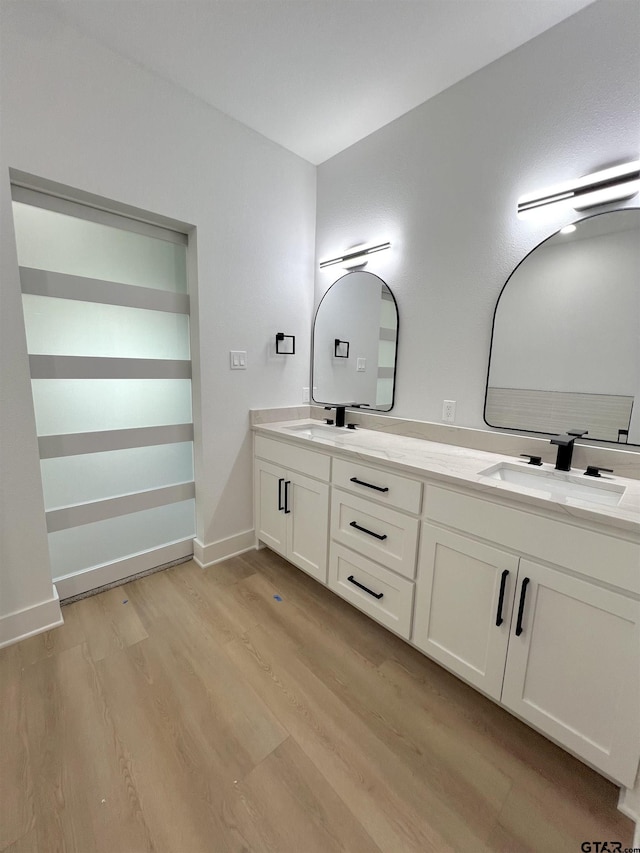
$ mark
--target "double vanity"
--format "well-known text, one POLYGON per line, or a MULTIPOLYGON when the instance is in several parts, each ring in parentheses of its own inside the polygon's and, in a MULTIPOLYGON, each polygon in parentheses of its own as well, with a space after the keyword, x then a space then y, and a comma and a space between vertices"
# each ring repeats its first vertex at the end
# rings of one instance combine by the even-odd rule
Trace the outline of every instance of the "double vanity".
POLYGON ((371 617, 621 786, 633 789, 640 756, 640 481, 606 475, 586 477, 581 470, 555 471, 552 464, 532 465, 523 459, 374 430, 337 428, 312 419, 254 425, 256 538, 371 617))

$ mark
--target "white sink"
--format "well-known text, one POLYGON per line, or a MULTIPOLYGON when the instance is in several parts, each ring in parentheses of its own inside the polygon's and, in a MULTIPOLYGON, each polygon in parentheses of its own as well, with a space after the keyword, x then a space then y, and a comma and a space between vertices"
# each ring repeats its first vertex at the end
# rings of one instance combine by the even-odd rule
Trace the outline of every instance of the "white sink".
POLYGON ((354 435, 354 431, 323 424, 299 424, 282 428, 288 431, 309 438, 341 438, 354 435))
POLYGON ((543 492, 547 497, 554 498, 562 497, 580 501, 610 506, 618 506, 626 487, 602 479, 598 479, 557 471, 553 469, 530 466, 525 463, 500 463, 480 472, 480 475, 516 486, 521 486, 543 492))

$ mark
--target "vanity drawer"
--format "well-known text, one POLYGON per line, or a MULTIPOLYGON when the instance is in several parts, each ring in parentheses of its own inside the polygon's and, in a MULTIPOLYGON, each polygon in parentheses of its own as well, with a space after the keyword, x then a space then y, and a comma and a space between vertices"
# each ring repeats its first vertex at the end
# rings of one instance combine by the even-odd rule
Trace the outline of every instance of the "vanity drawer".
POLYGON ((458 529, 477 537, 499 543, 503 546, 634 593, 640 593, 640 545, 634 542, 567 523, 565 515, 562 521, 494 503, 490 499, 479 498, 427 484, 425 499, 425 516, 437 523, 458 529))
POLYGON ((256 435, 254 448, 256 456, 276 464, 321 480, 329 481, 330 475, 330 469, 331 461, 329 456, 302 448, 296 445, 269 439, 262 435, 256 435))
POLYGON ((344 492, 334 487, 332 491, 331 526, 331 535, 333 539, 399 573, 408 578, 415 577, 417 543, 419 524, 419 520, 344 492))
POLYGON ((404 579, 362 556, 334 542, 331 546, 328 587, 350 603, 393 631, 406 639, 410 637, 414 590, 414 583, 404 579))
POLYGON ((419 514, 421 506, 422 483, 396 474, 342 459, 334 459, 332 483, 369 499, 409 512, 419 514))

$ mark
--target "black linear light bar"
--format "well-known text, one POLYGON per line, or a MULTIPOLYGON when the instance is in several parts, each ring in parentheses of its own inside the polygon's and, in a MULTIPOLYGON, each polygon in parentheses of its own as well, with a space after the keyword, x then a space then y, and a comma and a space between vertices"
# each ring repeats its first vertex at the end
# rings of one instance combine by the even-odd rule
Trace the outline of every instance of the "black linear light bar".
POLYGON ((599 171, 575 180, 566 182, 535 192, 524 195, 518 201, 518 215, 560 202, 566 202, 574 209, 579 210, 632 197, 640 190, 640 159, 631 162, 599 171))
POLYGON ((389 249, 391 245, 389 241, 380 244, 359 246, 354 247, 345 251, 341 256, 323 261, 319 265, 321 269, 338 264, 342 264, 346 266, 351 265, 356 266, 358 263, 352 264, 350 263, 359 259, 366 259, 366 256, 384 250, 389 249))

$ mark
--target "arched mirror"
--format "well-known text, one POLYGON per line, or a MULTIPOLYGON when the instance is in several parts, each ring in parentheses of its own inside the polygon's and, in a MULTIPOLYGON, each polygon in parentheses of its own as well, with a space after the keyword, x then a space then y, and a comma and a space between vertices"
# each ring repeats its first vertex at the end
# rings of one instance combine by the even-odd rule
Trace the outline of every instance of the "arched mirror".
POLYGON ((598 214, 581 220, 549 237, 528 254, 510 275, 500 295, 494 317, 484 416, 489 426, 555 434, 576 426, 588 429, 588 438, 622 444, 640 445, 640 360, 640 209, 632 208, 598 214))
POLYGON ((341 277, 325 293, 318 307, 314 321, 312 351, 312 398, 314 402, 330 405, 362 406, 372 410, 388 411, 393 407, 398 334, 398 313, 395 299, 386 283, 372 273, 356 270, 341 277))

